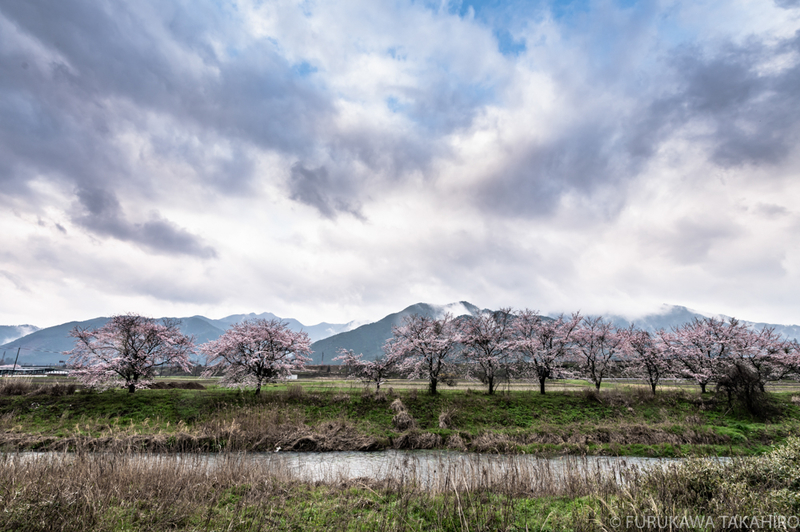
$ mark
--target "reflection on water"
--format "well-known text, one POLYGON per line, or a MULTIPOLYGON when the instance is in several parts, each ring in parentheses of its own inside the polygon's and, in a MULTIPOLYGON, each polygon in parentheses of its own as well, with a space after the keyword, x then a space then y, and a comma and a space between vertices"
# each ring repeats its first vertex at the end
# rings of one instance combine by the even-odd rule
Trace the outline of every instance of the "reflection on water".
POLYGON ((613 473, 633 467, 640 470, 657 465, 675 462, 676 459, 643 458, 639 457, 565 456, 553 458, 544 458, 527 455, 478 454, 450 451, 405 451, 390 450, 382 452, 366 453, 353 452, 248 454, 245 459, 257 461, 268 460, 286 467, 303 480, 316 481, 339 477, 349 479, 364 477, 379 479, 390 477, 412 478, 425 484, 433 482, 437 477, 449 475, 457 477, 488 477, 505 476, 534 468, 539 473, 547 472, 552 475, 554 480, 573 474, 582 475, 598 473, 613 473))
MULTIPOLYGON (((651 467, 663 467, 681 460, 632 457, 567 456, 552 458, 545 458, 526 455, 505 455, 466 453, 451 451, 407 451, 389 450, 380 452, 275 453, 167 454, 130 453, 118 455, 99 453, 81 456, 91 460, 109 460, 127 463, 136 467, 174 467, 205 471, 209 474, 224 468, 247 468, 286 479, 313 482, 337 482, 367 479, 397 486, 413 486, 432 491, 443 491, 455 489, 494 489, 505 486, 515 486, 526 491, 538 493, 552 493, 565 490, 576 494, 607 483, 624 484, 651 467)), ((23 453, 16 456, 24 461, 43 459, 57 461, 76 459, 76 455, 59 453, 23 453)))

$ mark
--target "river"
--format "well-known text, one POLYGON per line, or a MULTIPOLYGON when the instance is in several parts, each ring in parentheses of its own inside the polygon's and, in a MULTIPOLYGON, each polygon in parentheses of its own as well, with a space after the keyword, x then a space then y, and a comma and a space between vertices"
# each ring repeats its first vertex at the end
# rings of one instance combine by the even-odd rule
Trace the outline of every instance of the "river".
MULTIPOLYGON (((88 453, 92 457, 134 462, 141 465, 155 467, 165 466, 198 469, 203 469, 212 474, 215 469, 234 466, 256 469, 288 479, 312 482, 335 482, 365 480, 414 485, 435 491, 457 488, 473 489, 490 487, 510 483, 527 486, 536 491, 546 490, 549 486, 613 481, 619 483, 652 467, 664 467, 682 460, 657 458, 589 456, 566 456, 547 458, 528 455, 513 455, 466 453, 451 451, 412 451, 388 450, 377 452, 336 452, 316 453, 312 452, 242 453, 161 454, 131 453, 116 455, 109 453, 88 453)), ((15 455, 24 461, 44 459, 58 461, 75 459, 75 454, 26 452, 15 455)))

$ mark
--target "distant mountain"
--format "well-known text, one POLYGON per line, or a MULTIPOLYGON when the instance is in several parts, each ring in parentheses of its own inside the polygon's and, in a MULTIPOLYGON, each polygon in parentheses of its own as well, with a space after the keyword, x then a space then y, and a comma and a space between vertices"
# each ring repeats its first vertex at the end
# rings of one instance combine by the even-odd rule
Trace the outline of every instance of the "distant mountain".
MULTIPOLYGON (((392 327, 402 324, 404 317, 414 314, 440 318, 447 312, 456 317, 466 315, 475 316, 490 310, 482 310, 468 302, 463 301, 446 305, 418 303, 373 323, 351 322, 344 324, 321 323, 311 326, 306 326, 292 318, 282 320, 293 330, 307 332, 312 341, 312 364, 331 364, 341 348, 350 349, 364 355, 365 359, 373 359, 383 353, 382 348, 386 340, 392 336, 392 327)), ((52 327, 39 329, 32 325, 0 326, 0 358, 5 354, 6 363, 13 363, 16 352, 20 348, 19 364, 54 364, 66 359, 62 352, 73 349, 74 343, 69 334, 74 327, 99 328, 109 319, 100 317, 80 322, 71 322, 52 327)), ((632 321, 636 326, 650 331, 672 328, 699 318, 713 316, 691 310, 685 307, 665 305, 660 311, 632 320, 612 315, 607 317, 618 327, 628 327, 632 321)), ((217 338, 234 323, 253 318, 278 319, 273 313, 250 314, 233 315, 218 319, 195 316, 180 319, 182 333, 194 336, 198 345, 217 338)), ((769 326, 788 339, 800 339, 800 326, 757 323, 741 320, 748 325, 757 328, 769 326)), ((726 316, 714 315, 720 319, 726 316)))
MULTIPOLYGON (((0 348, 0 358, 5 351, 6 361, 12 364, 18 348, 20 348, 19 364, 45 365, 56 364, 67 359, 62 352, 71 350, 74 346, 74 341, 68 334, 77 326, 92 329, 102 327, 109 318, 100 317, 80 322, 76 321, 42 329, 31 326, 0 326, 0 335, 8 329, 10 340, 4 341, 0 348), (25 332, 25 327, 31 327, 27 334, 17 334, 13 331, 25 332)), ((201 316, 178 318, 181 322, 180 328, 183 334, 194 336, 197 345, 216 339, 220 336, 233 324, 246 319, 281 319, 271 313, 251 314, 238 314, 219 319, 212 319, 201 316)), ((352 328, 359 325, 355 322, 340 324, 322 323, 308 327, 292 318, 283 320, 293 331, 306 331, 313 342, 352 328)))
POLYGON ((318 341, 312 344, 312 364, 334 364, 333 359, 338 356, 338 352, 340 348, 350 349, 357 353, 363 354, 365 359, 372 360, 384 353, 382 349, 387 339, 392 337, 392 328, 402 324, 404 317, 414 314, 432 317, 438 319, 442 317, 445 313, 449 313, 456 317, 464 315, 478 315, 483 311, 470 303, 464 301, 445 305, 435 305, 424 303, 419 303, 410 306, 397 313, 391 314, 376 322, 360 326, 350 331, 340 333, 318 341))
MULTIPOLYGON (((633 320, 628 320, 619 316, 609 316, 610 320, 618 327, 628 327, 631 323, 640 328, 653 332, 660 329, 670 330, 683 324, 694 320, 710 317, 726 320, 731 318, 725 315, 701 313, 682 306, 670 305, 663 305, 661 312, 649 314, 633 320)), ((783 325, 739 320, 744 324, 755 329, 766 327, 774 328, 776 332, 789 339, 800 339, 800 325, 783 325)))
MULTIPOLYGON (((356 322, 352 321, 345 324, 335 324, 324 322, 310 326, 306 326, 294 318, 284 318, 283 320, 289 327, 292 331, 303 331, 308 334, 312 342, 352 329, 362 324, 361 322, 356 322)), ((259 314, 252 313, 246 314, 238 314, 215 320, 213 320, 199 316, 198 317, 207 321, 223 331, 228 329, 232 324, 240 322, 246 319, 265 319, 267 320, 282 319, 271 313, 266 312, 259 314)))
MULTIPOLYGON (((19 364, 55 364, 65 359, 62 352, 72 349, 74 342, 68 333, 76 326, 95 328, 102 327, 109 318, 101 317, 80 322, 71 322, 38 330, 32 333, 0 346, 0 350, 6 351, 5 357, 8 363, 9 357, 14 357, 20 347, 19 364)), ((15 360, 11 358, 11 363, 15 360)))
POLYGON ((26 325, 4 326, 0 326, 0 345, 2 345, 39 330, 39 328, 33 325, 25 324, 26 325))

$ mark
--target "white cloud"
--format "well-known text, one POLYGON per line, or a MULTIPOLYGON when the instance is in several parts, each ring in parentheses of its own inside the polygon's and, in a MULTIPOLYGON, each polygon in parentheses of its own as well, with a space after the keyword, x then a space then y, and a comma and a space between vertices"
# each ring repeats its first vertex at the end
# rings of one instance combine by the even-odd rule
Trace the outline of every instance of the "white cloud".
POLYGON ((130 5, 123 14, 78 1, 50 14, 34 1, 29 10, 0 8, 0 190, 4 203, 0 285, 9 295, 0 307, 0 323, 29 322, 38 325, 132 310, 158 316, 268 311, 309 323, 375 319, 415 302, 470 301, 482 307, 533 307, 545 312, 647 312, 667 301, 753 320, 800 323, 797 244, 800 156, 796 89, 798 12, 759 2, 651 2, 624 9, 605 2, 591 3, 588 12, 559 18, 544 11, 518 12, 511 33, 526 46, 519 55, 501 55, 494 32, 503 19, 480 11, 462 16, 415 2, 243 2, 230 12, 212 2, 194 4, 191 13, 172 3, 130 5))

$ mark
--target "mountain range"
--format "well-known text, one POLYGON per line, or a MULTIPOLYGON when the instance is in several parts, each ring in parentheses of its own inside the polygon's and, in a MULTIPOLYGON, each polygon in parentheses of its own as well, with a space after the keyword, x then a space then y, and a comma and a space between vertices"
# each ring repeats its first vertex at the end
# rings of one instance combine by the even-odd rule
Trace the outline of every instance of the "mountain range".
MULTIPOLYGON (((443 305, 417 303, 374 322, 349 322, 344 324, 322 323, 306 326, 294 318, 282 319, 293 331, 305 331, 312 340, 312 364, 335 364, 334 360, 342 348, 363 354, 365 359, 373 359, 382 354, 382 348, 386 340, 392 336, 392 327, 402 324, 404 317, 414 314, 440 318, 447 312, 455 316, 470 315, 475 316, 491 310, 480 308, 466 301, 443 305)), ((0 326, 0 352, 9 365, 20 348, 19 364, 50 365, 66 360, 63 352, 72 349, 74 342, 69 335, 70 331, 77 326, 84 328, 100 328, 109 318, 100 317, 80 322, 76 321, 41 329, 31 325, 9 326, 0 326)), ((253 318, 281 319, 273 314, 267 312, 259 314, 238 314, 219 319, 196 316, 181 319, 181 331, 185 334, 194 336, 198 345, 217 338, 234 323, 253 318)), ((659 312, 637 318, 634 322, 637 327, 647 330, 669 329, 697 318, 710 317, 681 306, 664 305, 659 312)), ((757 328, 768 326, 789 339, 800 339, 800 326, 743 322, 757 328)), ((607 318, 618 327, 628 327, 632 322, 624 317, 611 315, 607 318)), ((720 319, 726 316, 714 315, 720 319)))
MULTIPOLYGON (((94 329, 102 327, 107 321, 107 316, 81 321, 75 321, 41 329, 30 325, 18 326, 0 326, 0 334, 6 334, 0 349, 0 364, 4 357, 6 365, 13 363, 17 350, 20 349, 19 363, 33 365, 52 365, 67 360, 63 353, 74 348, 74 340, 69 333, 76 327, 94 329)), ((179 318, 181 333, 194 337, 197 345, 216 339, 232 325, 246 319, 281 319, 271 313, 236 314, 219 319, 213 319, 201 316, 179 318)), ((363 323, 355 321, 343 324, 334 324, 324 322, 307 327, 294 318, 282 319, 293 331, 305 331, 313 342, 357 327, 363 323)))

